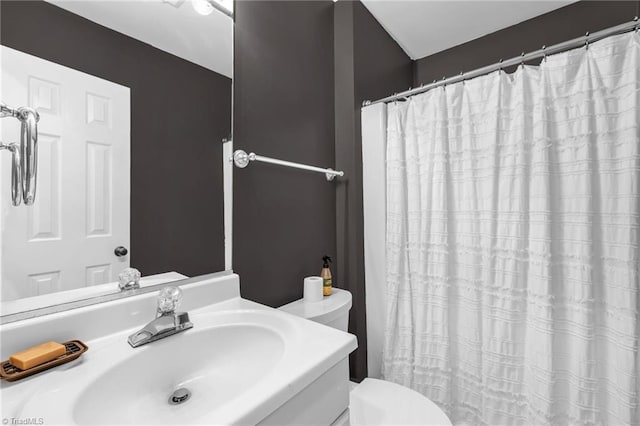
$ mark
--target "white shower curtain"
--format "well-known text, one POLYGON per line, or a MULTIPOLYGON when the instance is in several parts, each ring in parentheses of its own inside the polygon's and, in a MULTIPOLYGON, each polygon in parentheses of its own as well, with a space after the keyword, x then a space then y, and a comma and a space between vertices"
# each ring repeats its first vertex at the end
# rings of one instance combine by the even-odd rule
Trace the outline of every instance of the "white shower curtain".
POLYGON ((387 141, 387 311, 383 365, 384 378, 418 390, 442 407, 455 423, 498 425, 570 424, 639 425, 639 341, 640 103, 640 35, 632 32, 547 58, 539 67, 522 66, 513 74, 498 72, 458 84, 438 88, 388 106, 387 141))

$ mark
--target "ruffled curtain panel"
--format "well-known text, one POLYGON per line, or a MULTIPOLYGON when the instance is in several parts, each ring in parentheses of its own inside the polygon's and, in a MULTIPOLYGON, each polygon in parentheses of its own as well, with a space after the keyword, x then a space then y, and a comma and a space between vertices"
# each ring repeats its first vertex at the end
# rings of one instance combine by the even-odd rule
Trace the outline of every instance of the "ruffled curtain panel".
POLYGON ((383 378, 411 387, 438 403, 455 423, 495 425, 578 424, 639 425, 639 338, 640 34, 631 32, 547 58, 538 66, 522 66, 513 74, 497 72, 462 83, 438 88, 388 106, 387 141, 387 315, 383 361, 383 378))

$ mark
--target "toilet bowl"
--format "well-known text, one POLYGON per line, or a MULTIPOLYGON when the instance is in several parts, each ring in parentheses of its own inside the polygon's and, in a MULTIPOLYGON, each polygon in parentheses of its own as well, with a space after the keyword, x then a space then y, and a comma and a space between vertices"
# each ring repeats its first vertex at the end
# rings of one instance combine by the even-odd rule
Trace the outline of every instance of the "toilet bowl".
MULTIPOLYGON (((349 408, 344 414, 337 419, 334 425, 370 426, 379 425, 432 425, 451 426, 451 422, 444 412, 433 402, 421 394, 406 387, 387 381, 370 378, 366 378, 360 384, 352 383, 349 408)), ((352 305, 352 297, 350 292, 340 289, 333 289, 333 294, 318 302, 308 302, 302 299, 290 303, 279 308, 280 310, 347 332, 349 311, 352 305)))

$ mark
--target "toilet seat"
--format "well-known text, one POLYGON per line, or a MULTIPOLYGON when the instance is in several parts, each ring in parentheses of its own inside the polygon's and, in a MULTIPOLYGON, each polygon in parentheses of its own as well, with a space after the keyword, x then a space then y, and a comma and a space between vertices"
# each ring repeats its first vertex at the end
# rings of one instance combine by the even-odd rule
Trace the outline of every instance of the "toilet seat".
POLYGON ((366 378, 350 392, 349 417, 349 422, 351 426, 429 425, 448 426, 452 425, 448 417, 435 403, 419 393, 406 387, 388 381, 366 378))

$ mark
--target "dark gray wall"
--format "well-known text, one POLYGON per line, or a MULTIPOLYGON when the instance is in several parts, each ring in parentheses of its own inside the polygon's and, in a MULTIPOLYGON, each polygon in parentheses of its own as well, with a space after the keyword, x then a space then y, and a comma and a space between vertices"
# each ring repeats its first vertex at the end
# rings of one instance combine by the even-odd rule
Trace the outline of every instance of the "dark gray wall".
POLYGON ((242 296, 275 307, 302 297, 302 278, 320 273, 322 254, 330 254, 336 259, 332 269, 337 287, 350 289, 354 297, 354 306, 351 312, 350 329, 358 337, 360 348, 351 358, 351 373, 354 378, 361 379, 366 376, 366 340, 362 240, 361 154, 359 105, 363 99, 406 88, 411 82, 411 61, 360 3, 338 2, 327 1, 243 1, 236 4, 234 83, 234 147, 268 156, 315 165, 336 167, 345 171, 346 177, 328 184, 321 175, 257 163, 234 173, 234 270, 240 274, 242 296))
MULTIPOLYGON (((234 73, 234 148, 281 159, 326 167, 333 166, 334 160, 333 68, 333 1, 237 1, 236 6, 234 73)), ((260 163, 253 163, 245 169, 234 169, 233 267, 241 278, 241 290, 243 297, 276 307, 302 297, 303 277, 320 274, 323 254, 336 255, 335 182, 326 182, 324 175, 260 163)))
POLYGON ((354 379, 360 380, 367 376, 366 347, 366 318, 364 272, 362 175, 362 148, 360 108, 363 100, 383 97, 390 93, 407 89, 412 82, 412 61, 382 27, 361 2, 340 1, 335 4, 334 18, 335 80, 335 137, 336 167, 346 173, 346 179, 341 179, 336 187, 337 255, 341 265, 336 281, 353 294, 353 306, 350 313, 349 330, 358 336, 359 348, 350 358, 351 373, 354 379))
POLYGON ((443 77, 456 75, 463 71, 468 71, 497 62, 501 59, 507 59, 518 56, 523 52, 535 51, 544 45, 548 46, 584 35, 587 31, 594 32, 632 20, 638 13, 638 0, 634 1, 581 1, 452 48, 415 61, 414 86, 430 83, 443 77))
POLYGON ((0 5, 0 41, 4 45, 128 87, 131 91, 131 263, 145 275, 173 270, 192 276, 224 270, 223 184, 221 140, 231 133, 231 79, 99 25, 43 1, 2 1, 0 5))
MULTIPOLYGON (((360 110, 363 101, 380 98, 394 92, 408 89, 412 85, 413 73, 413 62, 360 1, 352 2, 354 10, 354 56, 355 74, 354 72, 357 117, 360 118, 360 110)), ((355 128, 360 132, 360 123, 355 128)), ((357 146, 358 151, 361 152, 361 148, 357 146)))

